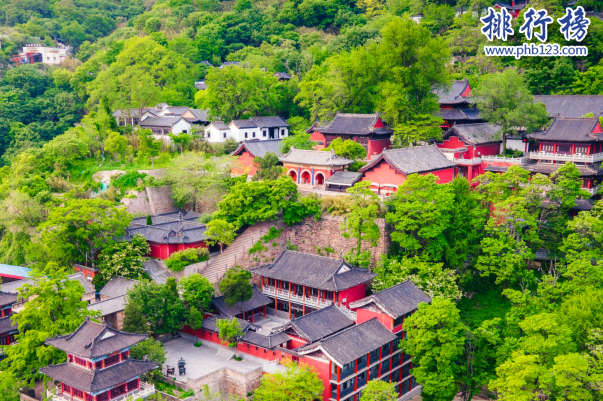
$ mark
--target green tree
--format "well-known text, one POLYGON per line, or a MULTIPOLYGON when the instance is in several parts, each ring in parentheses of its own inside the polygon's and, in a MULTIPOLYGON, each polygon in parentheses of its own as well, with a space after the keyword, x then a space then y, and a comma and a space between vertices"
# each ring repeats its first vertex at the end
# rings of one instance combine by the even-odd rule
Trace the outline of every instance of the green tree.
POLYGON ((269 115, 271 111, 277 109, 280 98, 278 90, 281 86, 272 73, 255 68, 246 68, 239 66, 231 66, 227 68, 211 69, 205 78, 207 90, 198 92, 194 99, 198 108, 209 109, 210 118, 219 118, 229 121, 265 114, 269 115))
POLYGON ((361 254, 362 241, 366 241, 372 247, 376 246, 377 242, 380 237, 380 231, 375 221, 378 216, 379 209, 378 198, 370 189, 371 181, 360 181, 345 191, 351 195, 351 210, 340 224, 340 229, 344 238, 355 238, 357 242, 355 252, 354 261, 349 261, 352 263, 357 262, 361 254))
POLYGON ((408 147, 412 145, 416 145, 422 142, 429 142, 441 139, 442 135, 442 131, 441 127, 444 123, 444 121, 441 117, 428 114, 423 114, 409 118, 405 121, 394 126, 394 134, 392 140, 392 144, 394 148, 399 148, 408 147))
POLYGON ((315 144, 311 139, 310 134, 304 132, 300 132, 293 135, 291 134, 283 139, 280 145, 280 150, 282 154, 288 153, 292 147, 299 149, 311 150, 315 144))
POLYGON ((142 360, 146 360, 154 362, 158 364, 160 371, 162 366, 167 360, 166 356, 166 352, 162 343, 161 342, 151 338, 150 338, 133 346, 130 350, 130 357, 134 359, 142 360))
POLYGON ((0 373, 0 401, 16 401, 20 399, 20 395, 21 391, 20 382, 11 372, 6 371, 0 373))
POLYGON ((461 367, 458 362, 464 351, 466 328, 461 321, 459 311, 451 300, 436 298, 429 304, 419 303, 419 309, 404 322, 404 329, 408 336, 400 345, 406 353, 411 354, 418 365, 411 370, 418 383, 423 385, 422 398, 428 401, 433 400, 444 401, 453 399, 458 391, 458 382, 461 372, 461 367))
POLYGON ((144 274, 143 263, 147 260, 150 253, 150 247, 144 236, 140 234, 135 234, 130 241, 121 241, 108 244, 100 253, 98 261, 99 269, 99 274, 107 281, 116 276, 135 279, 140 279, 144 274))
POLYGON ((108 137, 105 141, 104 147, 105 151, 111 153, 123 156, 126 151, 128 144, 127 138, 116 132, 112 131, 108 133, 108 137))
POLYGON ((177 251, 171 254, 165 262, 167 267, 171 270, 176 272, 183 271, 187 266, 203 261, 209 260, 209 249, 202 247, 197 248, 189 248, 182 251, 177 251))
POLYGON ((199 310, 193 307, 191 307, 188 312, 186 324, 195 331, 195 333, 197 340, 197 344, 200 344, 200 341, 197 335, 197 330, 202 328, 203 318, 203 313, 199 310))
POLYGON ((210 310, 214 293, 214 288, 207 278, 204 277, 197 273, 194 273, 181 279, 179 283, 180 288, 183 290, 182 297, 186 303, 187 307, 206 312, 210 310))
POLYGON ((367 157, 367 153, 365 148, 360 144, 355 141, 351 140, 345 140, 345 141, 340 138, 336 138, 331 142, 329 146, 323 149, 323 151, 329 151, 333 150, 337 156, 343 157, 352 160, 362 160, 367 157))
POLYGON ((145 157, 149 157, 153 167, 154 167, 154 158, 159 155, 160 150, 162 145, 162 142, 153 138, 151 130, 147 129, 138 129, 137 132, 139 140, 139 149, 138 153, 140 158, 145 157))
POLYGON ((113 237, 122 237, 132 218, 131 214, 123 207, 115 207, 112 202, 99 199, 73 199, 66 202, 65 206, 52 208, 45 222, 40 225, 41 241, 44 249, 52 260, 62 261, 68 264, 77 261, 91 262, 94 268, 97 255, 102 249, 113 242, 113 237))
POLYGON ((220 319, 216 321, 216 325, 218 329, 218 337, 222 340, 223 344, 227 342, 229 347, 236 349, 237 343, 238 338, 243 335, 243 333, 239 321, 233 317, 232 320, 224 319, 220 319))
POLYGON ((313 368, 305 364, 299 364, 295 362, 286 362, 288 369, 271 374, 264 375, 261 380, 260 386, 254 391, 254 398, 258 401, 287 401, 289 400, 302 401, 316 400, 321 398, 324 390, 324 385, 313 368))
POLYGON ((150 325, 150 331, 156 334, 165 334, 174 333, 181 329, 185 321, 186 313, 183 302, 179 295, 176 281, 173 277, 169 277, 164 285, 151 282, 144 282, 137 285, 128 292, 129 302, 133 302, 141 306, 143 315, 150 325))
POLYGON ((146 220, 146 225, 153 225, 153 223, 151 215, 147 215, 146 220))
POLYGON ((244 302, 250 300, 253 295, 253 289, 250 282, 251 278, 251 273, 248 271, 240 268, 238 269, 228 269, 219 284, 219 290, 224 295, 226 304, 229 306, 233 306, 238 303, 240 303, 242 316, 244 316, 244 302))
POLYGON ((149 330, 149 326, 146 319, 143 315, 143 311, 140 305, 136 302, 129 300, 124 310, 123 331, 132 333, 136 333, 147 334, 149 330))
POLYGON ((396 385, 393 383, 389 383, 379 380, 370 380, 367 384, 366 388, 362 392, 360 399, 360 401, 394 401, 398 399, 398 396, 395 387, 396 385))
POLYGON ((571 85, 572 92, 576 94, 591 95, 598 95, 603 93, 603 83, 601 79, 601 75, 603 72, 603 65, 597 65, 589 68, 587 71, 576 74, 576 78, 571 85))
POLYGON ((274 180, 281 176, 284 172, 284 168, 279 165, 279 161, 278 157, 275 153, 267 152, 264 157, 258 156, 255 157, 253 163, 257 169, 256 174, 251 178, 256 181, 269 180, 274 180))
POLYGON ((388 202, 391 211, 386 214, 386 220, 392 224, 395 230, 391 235, 392 240, 400 245, 400 252, 408 256, 423 256, 432 260, 440 260, 445 253, 447 246, 445 232, 450 225, 451 216, 449 212, 452 207, 454 197, 451 186, 437 184, 437 177, 433 175, 414 175, 409 175, 403 186, 399 187, 395 198, 388 202))
POLYGON ((11 320, 19 326, 20 332, 17 337, 17 342, 4 349, 6 357, 0 364, 3 373, 8 372, 30 387, 35 386, 35 380, 43 378, 38 369, 49 365, 62 363, 65 359, 65 352, 44 344, 45 339, 59 335, 64 335, 74 331, 84 320, 86 316, 94 316, 94 312, 87 311, 87 302, 81 300, 84 290, 78 281, 68 279, 66 270, 55 263, 48 263, 42 270, 31 270, 31 283, 24 283, 20 290, 19 298, 28 300, 20 312, 12 316, 11 320))
POLYGON ((205 235, 207 238, 207 243, 211 245, 219 244, 221 254, 223 251, 223 247, 224 245, 228 246, 234 241, 235 237, 235 226, 227 221, 222 219, 215 219, 206 224, 207 229, 205 235))
POLYGON ((506 135, 517 131, 519 126, 528 133, 541 129, 549 119, 545 106, 541 103, 535 103, 533 98, 522 78, 515 69, 510 68, 501 73, 490 74, 485 76, 481 79, 478 87, 474 89, 472 94, 476 100, 476 104, 485 120, 502 127, 503 155, 506 150, 506 135))
POLYGON ((43 220, 45 212, 45 208, 37 199, 22 191, 11 191, 0 203, 0 226, 12 232, 16 232, 25 231, 29 227, 35 226, 43 220))
POLYGON ((181 151, 181 156, 183 153, 183 148, 189 145, 192 140, 192 136, 186 133, 172 134, 170 132, 169 136, 175 144, 179 146, 181 151))

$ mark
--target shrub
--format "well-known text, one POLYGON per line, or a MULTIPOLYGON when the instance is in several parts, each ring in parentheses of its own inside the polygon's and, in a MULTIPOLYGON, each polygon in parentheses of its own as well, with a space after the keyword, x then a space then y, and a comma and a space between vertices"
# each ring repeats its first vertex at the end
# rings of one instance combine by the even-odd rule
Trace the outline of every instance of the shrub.
POLYGON ((136 171, 132 171, 120 176, 112 178, 111 182, 115 188, 119 188, 123 193, 127 189, 133 189, 138 187, 138 179, 143 179, 148 175, 145 173, 139 173, 136 171))
POLYGON ((173 271, 182 271, 187 266, 191 264, 207 260, 209 260, 209 250, 206 248, 190 248, 183 251, 178 251, 172 254, 165 262, 168 268, 173 271))

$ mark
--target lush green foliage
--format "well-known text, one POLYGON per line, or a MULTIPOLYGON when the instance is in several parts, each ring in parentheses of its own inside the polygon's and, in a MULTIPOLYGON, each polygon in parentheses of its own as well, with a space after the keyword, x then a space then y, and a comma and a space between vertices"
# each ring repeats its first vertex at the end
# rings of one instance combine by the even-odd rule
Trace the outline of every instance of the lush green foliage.
POLYGON ((219 284, 219 290, 224 295, 226 304, 233 307, 235 304, 240 303, 242 315, 244 312, 244 302, 250 300, 253 295, 253 289, 250 282, 251 278, 251 274, 248 270, 240 269, 228 269, 219 284))
POLYGON ((324 386, 314 369, 305 364, 298 364, 295 362, 287 362, 288 369, 271 374, 264 375, 261 380, 260 386, 254 391, 254 399, 261 401, 312 400, 319 399, 322 395, 324 386))
POLYGON ((229 347, 236 348, 237 341, 238 337, 242 336, 243 334, 239 321, 233 317, 232 320, 224 319, 220 319, 216 321, 216 325, 219 331, 217 336, 225 343, 227 342, 229 347))
POLYGON ((269 152, 263 157, 259 156, 255 156, 253 163, 257 169, 256 173, 253 177, 253 180, 257 181, 268 180, 275 180, 284 173, 284 169, 281 165, 280 167, 278 157, 275 153, 269 152))
POLYGON ((171 270, 176 272, 184 270, 186 266, 203 261, 209 260, 209 249, 202 247, 197 248, 189 248, 182 251, 177 251, 171 254, 165 261, 166 266, 171 270))
POLYGON ((370 380, 367 384, 366 388, 362 392, 360 399, 360 401, 394 401, 398 399, 398 396, 395 388, 395 384, 391 383, 387 383, 383 381, 379 380, 370 380))
POLYGON ((212 300, 214 293, 214 289, 208 279, 197 273, 194 273, 179 280, 179 287, 183 290, 182 297, 186 303, 186 306, 202 311, 210 311, 212 300))
POLYGON ((204 235, 208 238, 207 243, 211 245, 218 244, 220 245, 220 251, 223 252, 223 246, 226 245, 227 246, 234 241, 235 237, 235 226, 227 221, 220 219, 214 219, 207 224, 207 229, 204 235))
POLYGON ((125 241, 115 242, 104 247, 99 256, 99 275, 106 281, 116 276, 135 279, 140 279, 144 274, 143 263, 147 260, 150 253, 150 247, 142 234, 135 234, 129 242, 125 241))

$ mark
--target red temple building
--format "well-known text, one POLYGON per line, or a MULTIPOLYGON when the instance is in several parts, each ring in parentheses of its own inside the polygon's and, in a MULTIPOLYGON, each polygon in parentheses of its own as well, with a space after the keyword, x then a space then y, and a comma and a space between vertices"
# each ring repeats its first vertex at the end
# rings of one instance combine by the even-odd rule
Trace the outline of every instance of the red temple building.
POLYGON ((364 173, 362 180, 372 182, 371 189, 379 195, 389 195, 396 192, 399 186, 403 184, 406 180, 408 175, 413 174, 432 174, 438 177, 438 183, 442 184, 452 181, 456 175, 457 165, 448 159, 436 145, 385 150, 378 157, 373 159, 369 164, 363 167, 360 171, 364 173))
POLYGON ((457 174, 466 178, 475 185, 472 180, 479 175, 483 174, 487 165, 481 161, 484 156, 495 156, 501 154, 502 136, 501 126, 485 123, 479 123, 477 124, 461 124, 452 126, 443 136, 443 142, 437 145, 444 154, 452 161, 458 165, 457 174))
POLYGON ((334 174, 339 171, 343 171, 343 168, 353 163, 353 161, 336 155, 333 151, 306 150, 296 149, 293 146, 288 153, 279 157, 285 169, 286 174, 294 180, 297 184, 308 185, 322 185, 334 174))
POLYGON ((147 240, 151 249, 151 257, 165 259, 169 258, 172 253, 190 248, 207 247, 205 233, 206 229, 206 225, 195 221, 201 214, 191 211, 170 213, 152 216, 153 225, 146 225, 146 217, 134 218, 126 230, 126 234, 121 240, 130 241, 134 235, 139 234, 143 235, 147 240))
POLYGON ((61 364, 41 368, 39 372, 60 383, 56 389, 56 393, 52 397, 53 401, 79 400, 84 401, 97 401, 124 400, 129 397, 133 399, 143 399, 155 393, 154 386, 140 381, 140 376, 156 368, 157 364, 153 362, 148 362, 131 359, 129 355, 129 348, 146 339, 148 335, 121 332, 110 328, 105 325, 92 322, 87 318, 80 327, 70 334, 46 339, 46 344, 59 349, 67 353, 67 361, 61 364))
POLYGON ((340 259, 308 254, 289 250, 285 250, 274 263, 250 270, 260 278, 262 292, 270 299, 273 308, 270 312, 287 319, 304 315, 333 304, 339 307, 346 306, 351 302, 364 298, 366 291, 366 285, 377 275, 364 269, 348 265, 344 260, 340 259))
POLYGON ((478 109, 473 108, 469 99, 471 93, 471 89, 468 80, 461 80, 453 81, 451 85, 446 88, 434 92, 438 98, 438 102, 440 106, 440 112, 438 115, 443 118, 444 123, 441 127, 446 129, 457 124, 469 124, 483 122, 478 109))
POLYGON ((359 143, 366 149, 368 158, 371 159, 373 155, 378 155, 385 149, 390 149, 391 139, 393 131, 384 124, 378 113, 372 114, 353 114, 337 113, 331 123, 325 126, 319 126, 313 125, 311 128, 311 139, 319 144, 316 149, 328 147, 334 139, 339 138, 346 140, 352 140, 359 143))
POLYGON ((517 0, 519 1, 511 0, 511 4, 500 2, 495 2, 494 8, 498 10, 505 8, 513 18, 517 18, 519 14, 527 5, 529 1, 527 0, 517 0))
POLYGON ((241 175, 247 173, 250 177, 256 175, 257 169, 253 162, 255 157, 263 157, 268 153, 273 153, 278 156, 281 156, 280 147, 283 139, 272 139, 274 140, 256 141, 246 141, 240 144, 238 148, 231 155, 239 157, 237 162, 231 171, 232 174, 237 175, 241 175))
POLYGON ((603 131, 597 115, 592 118, 555 118, 546 131, 538 133, 529 134, 528 152, 529 164, 523 167, 534 173, 551 174, 564 164, 570 162, 576 165, 581 174, 584 189, 594 195, 598 190, 602 180, 603 172, 601 165, 603 158, 603 131))
POLYGON ((15 342, 15 337, 18 333, 18 325, 12 322, 11 317, 13 314, 12 306, 18 301, 18 294, 0 291, 0 345, 9 345, 15 342))
POLYGON ((213 307, 216 312, 229 318, 235 317, 252 323, 257 319, 265 318, 267 313, 266 308, 268 306, 273 305, 273 301, 262 293, 254 283, 253 288, 253 293, 251 299, 242 303, 238 302, 232 306, 227 305, 224 295, 213 299, 213 307))

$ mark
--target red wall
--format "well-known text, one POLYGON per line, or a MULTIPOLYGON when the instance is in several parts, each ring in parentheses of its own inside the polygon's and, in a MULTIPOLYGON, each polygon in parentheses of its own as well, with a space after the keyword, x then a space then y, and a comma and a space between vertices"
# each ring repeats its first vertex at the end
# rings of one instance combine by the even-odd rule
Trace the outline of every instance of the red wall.
MULTIPOLYGON (((390 184, 398 186, 402 185, 406 180, 405 176, 396 172, 389 164, 382 160, 378 166, 370 170, 365 172, 362 181, 367 181, 374 182, 380 184, 390 184)), ((375 186, 370 187, 376 192, 378 188, 375 186)))
POLYGON ((371 311, 364 309, 360 308, 356 310, 357 316, 356 324, 358 325, 374 318, 376 318, 387 328, 391 330, 393 323, 393 319, 389 315, 382 313, 371 311))
POLYGON ((349 303, 362 299, 366 297, 366 284, 362 284, 339 292, 339 300, 346 298, 346 301, 341 304, 345 305, 347 308, 349 303))
POLYGON ((158 258, 165 260, 173 253, 177 251, 180 251, 191 248, 207 247, 206 243, 202 241, 189 244, 161 244, 155 243, 148 241, 151 249, 151 257, 158 258))
POLYGON ((246 171, 249 176, 253 176, 257 173, 257 168, 253 164, 254 157, 247 151, 243 149, 240 153, 240 155, 238 158, 238 163, 234 163, 236 167, 231 170, 232 174, 243 175, 246 171))
POLYGON ((279 359, 279 355, 281 352, 267 350, 261 347, 257 347, 257 346, 240 341, 237 345, 237 350, 256 357, 272 361, 276 359, 279 359))
POLYGON ((289 349, 295 349, 299 347, 307 344, 307 341, 303 339, 290 335, 288 336, 292 339, 288 342, 287 347, 289 349))
POLYGON ((391 142, 389 138, 388 139, 376 140, 369 140, 367 154, 368 152, 368 158, 370 161, 371 156, 377 155, 381 153, 385 149, 389 149, 391 144, 391 142))
POLYGON ((322 142, 322 145, 318 145, 314 147, 314 149, 319 150, 325 148, 326 140, 326 138, 320 132, 314 131, 311 135, 311 140, 314 141, 318 141, 322 142))
POLYGON ((437 181, 438 184, 444 184, 450 182, 454 179, 454 168, 451 167, 446 169, 434 171, 427 173, 423 173, 420 175, 425 175, 432 174, 439 178, 437 181))
POLYGON ((330 399, 330 361, 321 361, 314 359, 305 357, 300 358, 300 362, 314 367, 320 379, 322 380, 324 388, 323 395, 323 400, 326 401, 330 399))

